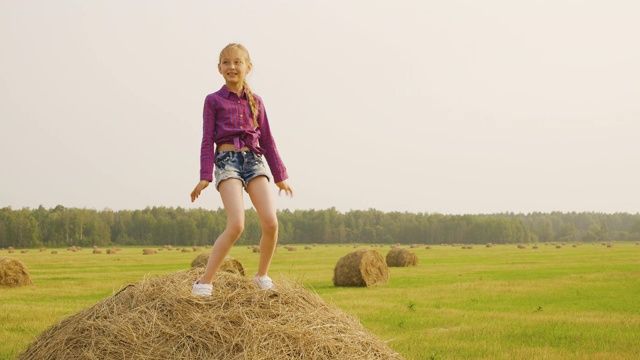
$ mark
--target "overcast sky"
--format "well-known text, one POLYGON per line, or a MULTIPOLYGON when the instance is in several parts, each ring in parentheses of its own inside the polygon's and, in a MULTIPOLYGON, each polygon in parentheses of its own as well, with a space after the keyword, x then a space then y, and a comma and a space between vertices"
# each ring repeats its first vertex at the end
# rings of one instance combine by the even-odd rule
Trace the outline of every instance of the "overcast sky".
POLYGON ((188 195, 199 180, 199 155, 204 97, 222 87, 223 80, 216 67, 220 49, 232 41, 247 46, 255 67, 247 80, 264 101, 278 147, 288 169, 295 198, 277 197, 278 209, 379 210, 454 214, 550 211, 640 212, 640 151, 640 2, 633 0, 560 0, 282 1, 260 0, 235 1, 39 0, 0 0, 0 207, 79 207, 120 210, 158 206, 217 209, 223 205, 212 186, 192 205, 188 195))

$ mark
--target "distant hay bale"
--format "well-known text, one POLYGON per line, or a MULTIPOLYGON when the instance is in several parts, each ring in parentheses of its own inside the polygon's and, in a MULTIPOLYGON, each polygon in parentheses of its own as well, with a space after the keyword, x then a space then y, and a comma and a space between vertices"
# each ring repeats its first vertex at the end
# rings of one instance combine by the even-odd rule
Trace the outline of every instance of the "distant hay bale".
POLYGON ((559 245, 559 244, 554 247, 557 249, 563 248, 562 247, 562 245, 559 245))
POLYGON ((152 255, 157 254, 157 251, 152 249, 143 249, 143 255, 152 255))
POLYGON ((334 269, 334 276, 333 281, 335 286, 372 286, 383 285, 387 283, 389 275, 388 268, 384 258, 375 250, 362 249, 348 254, 339 259, 334 269))
POLYGON ((253 253, 260 253, 260 247, 258 246, 253 246, 253 250, 252 248, 253 253))
POLYGON ((53 251, 52 249, 51 254, 58 254, 58 251, 54 250, 53 251))
POLYGON ((186 248, 182 248, 181 252, 192 252, 192 250, 186 248))
POLYGON ((98 249, 99 248, 94 248, 92 252, 94 253, 92 254, 102 254, 102 250, 98 249))
POLYGON ((19 252, 21 253, 27 253, 30 251, 26 249, 24 249, 19 252))
POLYGON ((40 248, 40 252, 45 252, 46 250, 46 248, 42 247, 40 248))
POLYGON ((418 258, 416 254, 410 250, 406 249, 399 248, 395 248, 388 251, 386 258, 386 262, 389 267, 399 267, 416 266, 418 263, 418 258))
POLYGON ((297 251, 297 248, 292 246, 289 246, 285 248, 289 251, 297 251))
MULTIPOLYGON (((240 261, 227 255, 220 266, 219 271, 229 272, 239 274, 237 275, 245 276, 245 272, 243 266, 240 261)), ((195 258, 191 263, 191 267, 192 269, 206 266, 210 253, 202 253, 195 258)))
POLYGON ((305 248, 303 249, 308 250, 313 249, 313 247, 311 246, 305 246, 305 248))
POLYGON ((98 303, 66 318, 42 332, 17 358, 18 360, 35 359, 99 359, 104 360, 127 359, 383 359, 395 360, 403 358, 364 327, 357 318, 325 302, 316 294, 299 285, 279 281, 275 292, 259 290, 251 280, 231 273, 222 273, 214 277, 212 297, 196 297, 190 294, 191 286, 200 273, 201 268, 143 280, 127 287, 98 303))
POLYGON ((5 287, 18 287, 32 284, 29 273, 25 265, 20 260, 4 257, 0 257, 0 288, 5 287))

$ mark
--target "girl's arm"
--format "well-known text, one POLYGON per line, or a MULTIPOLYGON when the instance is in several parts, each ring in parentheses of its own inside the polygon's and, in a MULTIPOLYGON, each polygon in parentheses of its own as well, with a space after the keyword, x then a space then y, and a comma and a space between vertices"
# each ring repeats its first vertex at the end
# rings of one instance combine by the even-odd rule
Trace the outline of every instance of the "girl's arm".
POLYGON ((200 169, 200 180, 190 195, 192 203, 198 198, 202 190, 206 188, 213 179, 213 170, 215 158, 215 144, 214 140, 215 128, 215 109, 213 102, 212 95, 208 95, 205 100, 203 114, 203 134, 201 146, 201 153, 200 160, 201 164, 200 169))
MULTIPOLYGON (((260 135, 259 139, 260 147, 265 150, 265 154, 264 154, 276 184, 283 182, 288 179, 288 176, 286 168, 279 154, 271 132, 267 115, 262 101, 259 101, 259 112, 258 123, 260 127, 260 135)), ((287 189, 281 188, 282 191, 287 189)))

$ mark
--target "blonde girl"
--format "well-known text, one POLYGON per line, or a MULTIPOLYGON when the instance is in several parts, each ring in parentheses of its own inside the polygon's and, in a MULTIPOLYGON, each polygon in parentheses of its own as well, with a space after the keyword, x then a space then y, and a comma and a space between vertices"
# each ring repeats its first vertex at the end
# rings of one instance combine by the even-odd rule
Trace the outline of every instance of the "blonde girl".
POLYGON ((270 128, 264 105, 260 97, 252 92, 245 79, 252 69, 252 64, 247 49, 239 44, 229 44, 220 52, 218 70, 225 80, 225 85, 218 91, 207 96, 205 100, 203 115, 203 136, 201 146, 200 180, 190 195, 192 203, 214 179, 213 170, 215 166, 215 186, 220 194, 227 217, 227 226, 215 241, 203 275, 193 284, 192 293, 196 295, 207 296, 211 295, 213 278, 225 257, 244 230, 243 190, 247 192, 260 219, 262 234, 260 241, 260 256, 258 270, 254 277, 254 283, 261 289, 267 290, 274 289, 274 284, 267 274, 275 250, 278 234, 278 223, 274 201, 268 185, 269 179, 263 160, 266 159, 274 182, 279 189, 279 195, 283 190, 287 196, 293 196, 293 191, 286 181, 288 177, 284 164, 278 153, 270 128))

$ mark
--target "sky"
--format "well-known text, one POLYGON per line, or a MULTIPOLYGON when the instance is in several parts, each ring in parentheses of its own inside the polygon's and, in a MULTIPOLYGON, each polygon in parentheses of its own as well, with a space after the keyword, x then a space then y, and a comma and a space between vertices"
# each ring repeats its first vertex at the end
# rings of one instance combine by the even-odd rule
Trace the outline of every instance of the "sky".
MULTIPOLYGON (((640 31, 640 2, 633 0, 488 0, 300 1, 248 0, 244 1, 58 0, 0 0, 0 207, 27 208, 64 206, 95 209, 132 210, 155 206, 215 209, 223 207, 217 191, 210 186, 194 204, 188 196, 199 180, 199 162, 204 98, 225 84, 217 69, 218 54, 227 43, 238 42, 248 47, 254 67, 247 82, 264 101, 278 149, 288 169, 294 198, 278 197, 276 185, 272 186, 278 209, 302 210, 335 208, 341 212, 372 209, 388 212, 468 214, 551 212, 640 212, 640 47, 636 44, 640 31)), ((247 195, 244 206, 252 207, 247 195)))

